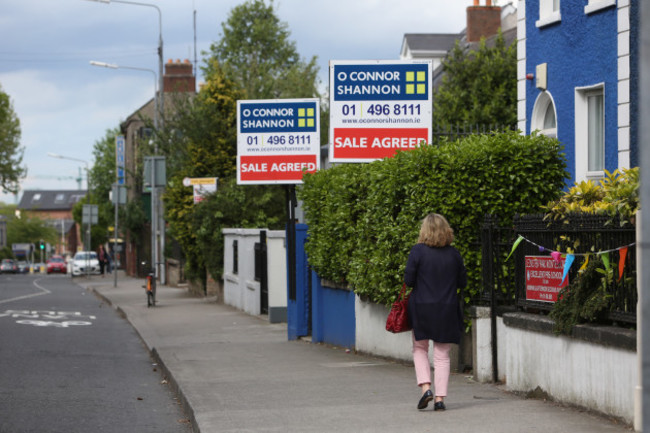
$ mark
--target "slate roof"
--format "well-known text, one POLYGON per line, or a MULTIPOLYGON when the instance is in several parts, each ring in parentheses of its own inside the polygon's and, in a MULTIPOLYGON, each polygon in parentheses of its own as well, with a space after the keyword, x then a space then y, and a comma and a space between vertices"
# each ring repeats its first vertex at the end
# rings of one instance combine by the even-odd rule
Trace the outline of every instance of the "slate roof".
POLYGON ((25 190, 18 205, 18 209, 22 210, 45 211, 71 210, 75 204, 83 198, 87 192, 86 190, 25 190))
POLYGON ((445 34, 423 33, 408 33, 404 35, 402 51, 404 55, 407 47, 411 54, 415 58, 425 56, 429 53, 444 53, 443 55, 453 48, 456 40, 461 39, 464 35, 463 33, 445 34))

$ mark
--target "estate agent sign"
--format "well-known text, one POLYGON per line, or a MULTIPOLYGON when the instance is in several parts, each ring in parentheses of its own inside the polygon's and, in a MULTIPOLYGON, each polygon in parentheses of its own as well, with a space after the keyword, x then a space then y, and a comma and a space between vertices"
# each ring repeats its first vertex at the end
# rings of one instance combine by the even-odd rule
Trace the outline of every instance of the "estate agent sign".
POLYGON ((431 83, 432 61, 427 60, 419 61, 330 61, 330 150, 329 154, 331 162, 367 162, 393 156, 397 150, 408 150, 431 142, 432 108, 432 88, 431 83))
POLYGON ((319 100, 315 99, 254 100, 240 100, 237 104, 238 127, 237 142, 237 184, 300 184, 305 172, 316 172, 320 167, 320 137, 319 100))

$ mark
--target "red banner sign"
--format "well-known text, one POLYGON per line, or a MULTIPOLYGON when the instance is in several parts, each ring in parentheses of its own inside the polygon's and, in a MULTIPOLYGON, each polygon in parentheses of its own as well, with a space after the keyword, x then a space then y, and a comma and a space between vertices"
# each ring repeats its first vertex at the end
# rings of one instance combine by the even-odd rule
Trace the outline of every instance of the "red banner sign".
POLYGON ((568 285, 568 275, 562 284, 562 281, 565 259, 561 258, 559 262, 548 256, 525 256, 526 285, 526 300, 532 300, 550 302, 556 302, 558 292, 564 287, 568 285))
POLYGON ((305 172, 313 173, 317 171, 318 165, 317 155, 264 155, 260 156, 239 156, 240 160, 238 165, 240 168, 240 178, 242 182, 253 181, 301 181, 305 172))
POLYGON ((333 150, 337 159, 366 159, 371 160, 392 157, 399 150, 409 150, 414 149, 422 143, 427 144, 429 132, 427 128, 334 128, 334 135, 333 150))

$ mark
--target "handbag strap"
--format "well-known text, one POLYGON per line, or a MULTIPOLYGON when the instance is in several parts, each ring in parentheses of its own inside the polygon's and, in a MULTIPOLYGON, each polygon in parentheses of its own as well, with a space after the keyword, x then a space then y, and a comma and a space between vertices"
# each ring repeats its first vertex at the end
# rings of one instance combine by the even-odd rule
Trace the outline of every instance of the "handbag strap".
POLYGON ((406 288, 407 288, 405 283, 403 283, 402 289, 399 296, 399 299, 402 300, 406 298, 406 288))

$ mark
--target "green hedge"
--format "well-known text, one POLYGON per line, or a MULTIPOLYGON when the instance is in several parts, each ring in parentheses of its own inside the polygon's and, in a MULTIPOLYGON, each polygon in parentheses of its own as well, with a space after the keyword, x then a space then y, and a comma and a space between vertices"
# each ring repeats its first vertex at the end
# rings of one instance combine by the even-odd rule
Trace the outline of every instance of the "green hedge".
POLYGON ((523 136, 515 131, 491 135, 474 135, 455 142, 397 153, 395 157, 367 164, 345 164, 304 176, 304 184, 299 190, 299 197, 304 203, 309 238, 306 247, 310 264, 322 278, 350 285, 357 294, 377 303, 390 304, 401 286, 408 252, 417 239, 421 219, 429 212, 440 213, 448 219, 456 234, 455 245, 461 253, 468 269, 469 289, 466 293, 471 297, 479 292, 481 283, 480 250, 477 246, 480 226, 485 214, 497 214, 506 224, 516 214, 539 212, 541 206, 558 197, 568 176, 561 147, 557 140, 542 136, 523 136))

